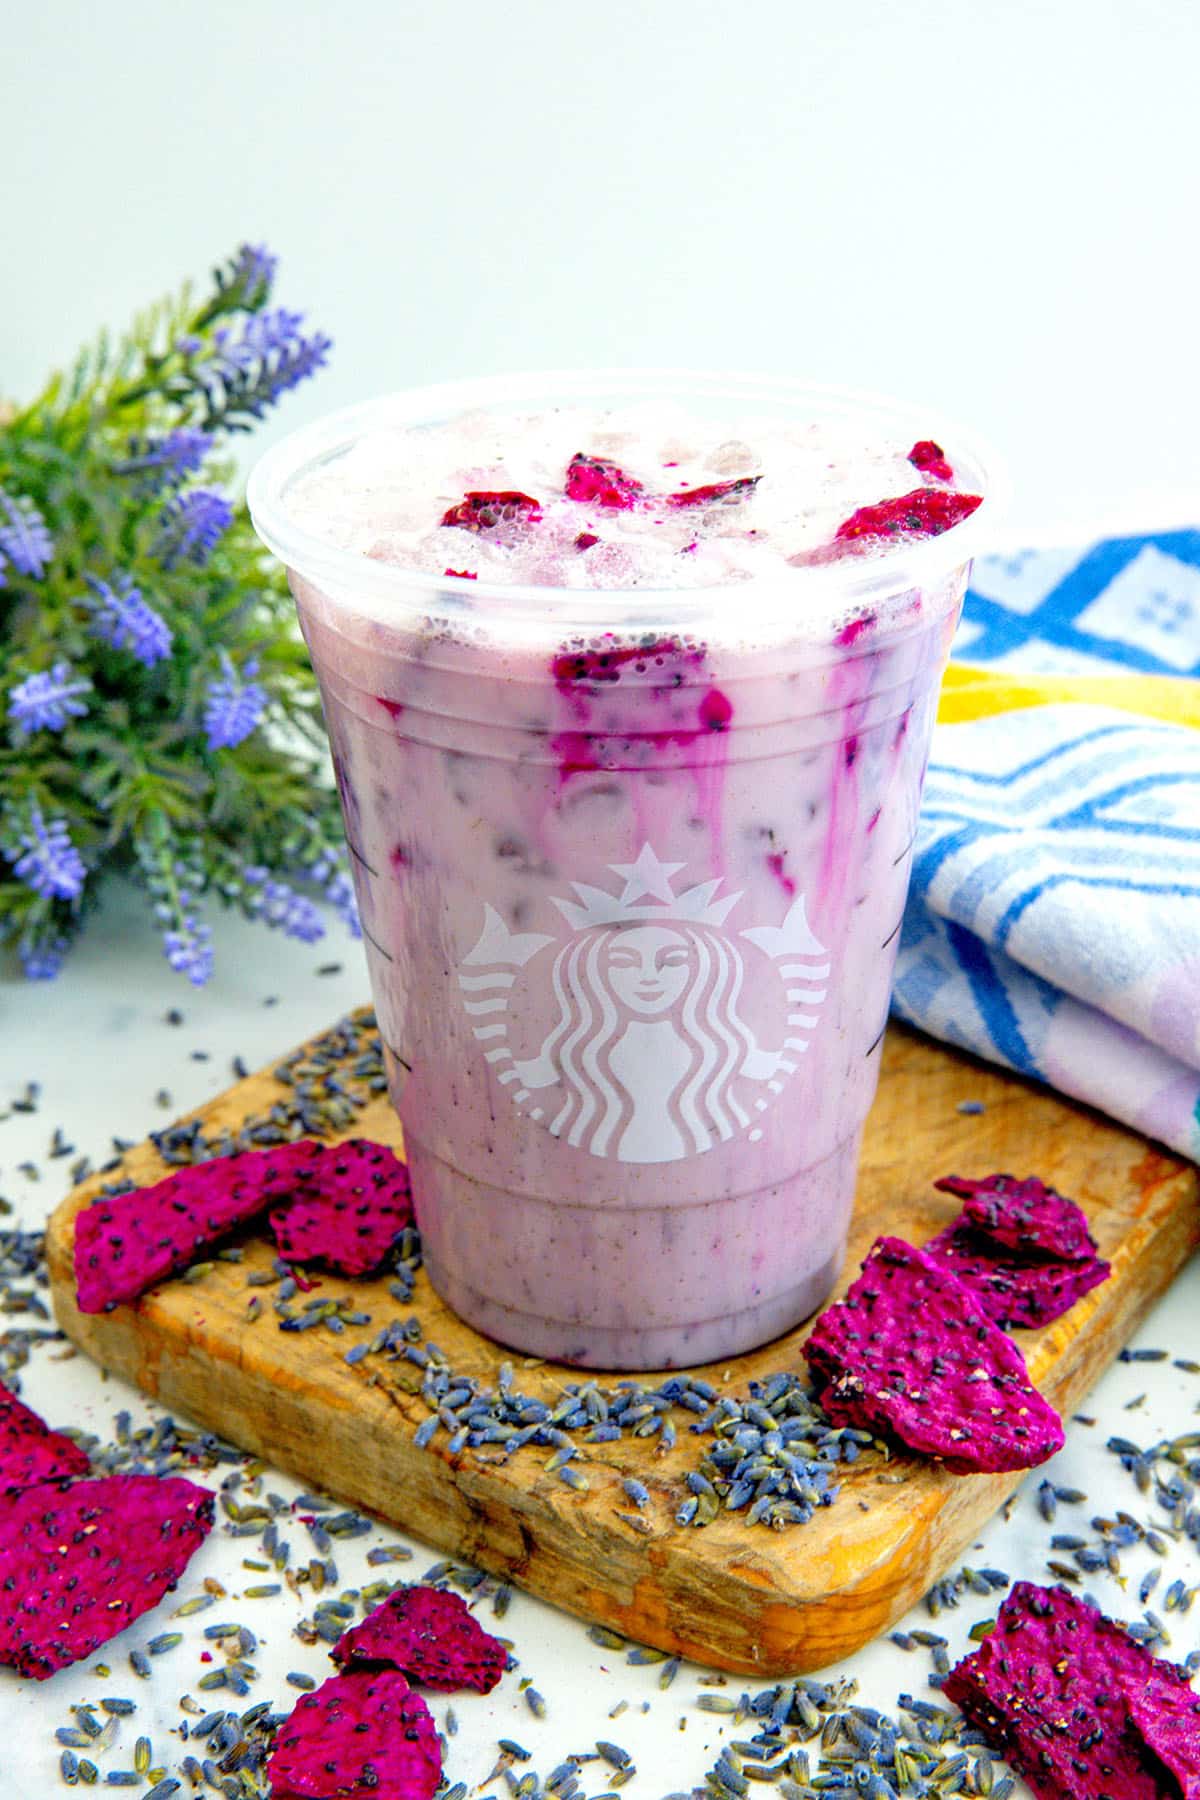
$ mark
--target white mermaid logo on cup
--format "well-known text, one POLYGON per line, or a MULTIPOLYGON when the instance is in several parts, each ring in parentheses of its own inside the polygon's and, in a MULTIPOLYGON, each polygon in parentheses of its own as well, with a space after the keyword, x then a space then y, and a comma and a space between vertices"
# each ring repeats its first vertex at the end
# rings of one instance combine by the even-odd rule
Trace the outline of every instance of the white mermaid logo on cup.
POLYGON ((767 1110, 795 1070, 818 1018, 830 969, 828 954, 807 924, 803 894, 793 898, 780 925, 750 927, 733 934, 723 928, 743 895, 718 896, 720 878, 674 892, 682 863, 663 863, 647 844, 634 863, 609 865, 624 885, 620 893, 572 882, 576 899, 553 898, 572 932, 568 938, 510 931, 494 908, 486 905, 482 935, 460 964, 459 982, 477 1041, 516 1106, 572 1147, 625 1163, 662 1163, 702 1153, 746 1131, 753 1142, 763 1135, 754 1118, 767 1110), (773 977, 785 985, 782 1041, 776 1046, 761 1045, 740 1010, 747 975, 745 953, 739 939, 759 953, 754 979, 773 977), (522 1056, 509 1040, 510 1006, 519 981, 549 982, 556 1017, 535 1055, 522 1056))

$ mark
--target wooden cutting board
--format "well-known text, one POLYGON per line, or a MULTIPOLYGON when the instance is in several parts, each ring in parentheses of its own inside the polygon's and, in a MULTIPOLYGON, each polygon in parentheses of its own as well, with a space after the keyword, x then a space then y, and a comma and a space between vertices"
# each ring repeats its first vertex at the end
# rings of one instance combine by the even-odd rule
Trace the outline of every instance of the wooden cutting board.
MULTIPOLYGON (((685 1477, 711 1440, 687 1432, 683 1416, 676 1449, 656 1455, 653 1439, 586 1447, 587 1491, 574 1492, 544 1468, 548 1452, 528 1446, 504 1462, 494 1450, 448 1456, 445 1431, 417 1449, 413 1432, 427 1416, 413 1365, 374 1356, 346 1363, 345 1350, 384 1324, 414 1312, 455 1369, 492 1383, 509 1354, 462 1323, 433 1294, 423 1274, 408 1306, 390 1295, 387 1281, 323 1277, 322 1294, 350 1293, 372 1323, 339 1335, 281 1332, 266 1289, 247 1289, 249 1271, 270 1268, 272 1252, 265 1237, 248 1237, 242 1263, 218 1262, 197 1281, 171 1280, 134 1306, 85 1317, 74 1308, 71 1241, 76 1210, 95 1197, 102 1178, 91 1178, 57 1209, 49 1225, 47 1248, 56 1317, 75 1342, 160 1401, 340 1500, 374 1512, 445 1550, 590 1620, 699 1663, 764 1677, 813 1670, 851 1653, 882 1632, 953 1565, 1021 1478, 1013 1475, 956 1477, 920 1459, 895 1458, 889 1465, 874 1455, 840 1473, 841 1495, 807 1524, 778 1532, 725 1513, 703 1530, 674 1522, 685 1477), (617 1515, 633 1512, 620 1486, 625 1476, 641 1479, 652 1494, 637 1528, 617 1515), (251 1293, 267 1294, 268 1303, 255 1323, 246 1319, 251 1293)), ((1074 1409, 1200 1240, 1200 1193, 1195 1168, 1092 1113, 894 1026, 887 1037, 879 1094, 867 1131, 846 1279, 882 1232, 922 1242, 957 1211, 957 1202, 931 1188, 942 1173, 1038 1175, 1083 1204, 1114 1276, 1042 1333, 1018 1333, 1034 1381, 1065 1415, 1074 1409), (976 1116, 959 1114, 958 1102, 984 1104, 976 1116)), ((265 1071, 245 1079, 198 1114, 208 1131, 262 1114, 296 1090, 265 1071)), ((723 1392, 744 1396, 749 1380, 798 1367, 804 1328, 768 1347, 702 1371, 723 1392)), ((577 1372, 513 1357, 521 1390, 557 1398, 577 1372)), ((400 1146, 400 1131, 384 1097, 372 1097, 343 1135, 365 1135, 400 1146)), ((157 1178, 165 1168, 152 1143, 131 1151, 124 1168, 140 1184, 157 1178)))

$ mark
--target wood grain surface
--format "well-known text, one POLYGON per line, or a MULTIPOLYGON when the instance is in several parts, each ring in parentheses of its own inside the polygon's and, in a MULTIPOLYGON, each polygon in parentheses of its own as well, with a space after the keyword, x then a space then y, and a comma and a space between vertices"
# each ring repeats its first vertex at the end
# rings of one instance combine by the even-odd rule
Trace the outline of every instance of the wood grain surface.
MULTIPOLYGON (((90 1355, 164 1404, 346 1503, 372 1511, 439 1548, 635 1640, 727 1670, 765 1676, 814 1670, 851 1653, 889 1627, 957 1558, 1019 1481, 1018 1475, 956 1477, 921 1459, 874 1457, 839 1472, 840 1497, 806 1524, 779 1533, 726 1513, 702 1530, 674 1524, 686 1474, 711 1442, 681 1430, 676 1448, 664 1455, 642 1438, 585 1447, 588 1490, 575 1493, 543 1468, 548 1452, 529 1447, 509 1458, 482 1449, 448 1457, 444 1431, 423 1451, 412 1439, 427 1410, 417 1391, 418 1369, 376 1356, 348 1366, 344 1351, 391 1319, 415 1313, 455 1369, 492 1382, 509 1353, 457 1320, 420 1275, 411 1305, 396 1302, 386 1281, 320 1277, 326 1297, 350 1293, 373 1322, 337 1337, 323 1330, 285 1334, 268 1305, 248 1323, 246 1274, 271 1265, 268 1239, 249 1235, 242 1263, 218 1263, 198 1282, 171 1281, 110 1315, 82 1316, 74 1306, 73 1217, 101 1185, 93 1177, 57 1208, 47 1232, 54 1309, 64 1331, 90 1355), (641 1532, 617 1515, 631 1510, 619 1484, 632 1474, 651 1490, 641 1532)), ((959 1203, 931 1187, 940 1174, 1033 1173, 1080 1201, 1114 1275, 1047 1330, 1017 1333, 1035 1383, 1065 1415, 1076 1407, 1200 1240, 1200 1192, 1195 1168, 1095 1114, 894 1026, 886 1042, 879 1096, 868 1126, 845 1281, 881 1232, 922 1242, 951 1219, 959 1203), (984 1103, 974 1117, 955 1110, 963 1099, 984 1103)), ((701 1372, 724 1392, 744 1395, 748 1381, 800 1365, 806 1327, 758 1351, 701 1372)), ((270 1073, 256 1073, 199 1113, 209 1130, 262 1112, 286 1092, 270 1073)), ((512 1357, 521 1390, 553 1399, 576 1372, 512 1357)), ((347 1132, 401 1146, 400 1129, 385 1099, 374 1099, 347 1132)), ((165 1167, 149 1142, 128 1153, 124 1168, 136 1182, 155 1180, 165 1167)))

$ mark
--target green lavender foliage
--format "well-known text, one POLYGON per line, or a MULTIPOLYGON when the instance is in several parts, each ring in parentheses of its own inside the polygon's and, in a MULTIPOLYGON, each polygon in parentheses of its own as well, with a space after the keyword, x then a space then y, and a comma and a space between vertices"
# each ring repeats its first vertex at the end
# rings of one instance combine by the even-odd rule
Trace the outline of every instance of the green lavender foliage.
POLYGON ((302 331, 302 315, 268 307, 276 262, 266 250, 246 245, 215 274, 209 292, 189 288, 140 314, 120 338, 103 333, 27 405, 0 406, 0 944, 15 946, 28 976, 54 976, 110 871, 131 873, 144 891, 171 965, 199 985, 213 966, 206 908, 214 898, 308 941, 323 931, 320 898, 353 923, 353 904, 318 697, 282 571, 256 539, 244 503, 231 495, 227 434, 250 428, 280 397, 324 362, 329 340, 302 331))

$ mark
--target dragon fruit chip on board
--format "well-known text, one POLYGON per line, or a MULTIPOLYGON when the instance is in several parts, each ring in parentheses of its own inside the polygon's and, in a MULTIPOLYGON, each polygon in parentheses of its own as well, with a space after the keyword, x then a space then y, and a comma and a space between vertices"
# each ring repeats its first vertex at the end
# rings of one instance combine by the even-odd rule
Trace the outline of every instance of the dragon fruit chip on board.
POLYGON ((1157 1658, 1094 1607, 1060 1587, 1051 1589, 1020 1581, 1004 1599, 995 1626, 976 1651, 958 1663, 944 1682, 944 1692, 1028 1783, 1040 1800, 1165 1800, 1196 1800, 1200 1793, 1200 1701, 1181 1669, 1157 1658))
POLYGON ((174 1586, 212 1527, 214 1502, 209 1491, 183 1478, 139 1475, 114 1475, 67 1485, 55 1484, 26 1489, 0 1506, 0 1662, 40 1681, 86 1656, 154 1606, 174 1586))
POLYGON ((0 1495, 15 1493, 43 1482, 68 1479, 89 1474, 90 1464, 88 1456, 72 1439, 48 1427, 42 1419, 0 1383, 0 1495))
POLYGON ((1033 1329, 1045 1326, 1069 1310, 1079 1298, 1109 1278, 1112 1266, 1098 1257, 1068 1261, 1028 1261, 999 1246, 967 1224, 955 1223, 922 1246, 926 1254, 937 1260, 970 1289, 978 1305, 998 1325, 1033 1329))
POLYGON ((96 1200, 76 1214, 74 1246, 77 1304, 83 1313, 99 1313, 135 1299, 159 1281, 187 1266, 199 1252, 303 1184, 305 1172, 319 1148, 313 1141, 305 1140, 275 1148, 235 1154, 180 1168, 150 1186, 96 1200))
POLYGON ((424 1701, 412 1691, 403 1675, 391 1669, 379 1671, 352 1671, 330 1677, 316 1690, 303 1696, 280 1729, 266 1770, 273 1800, 432 1800, 441 1777, 441 1750, 434 1722, 424 1701))
POLYGON ((398 1588, 360 1624, 347 1630, 332 1648, 333 1659, 343 1667, 380 1663, 398 1668, 415 1681, 446 1692, 469 1688, 486 1695, 498 1684, 507 1666, 507 1647, 483 1629, 460 1596, 445 1590, 420 1585, 398 1588))
POLYGON ((303 1191, 272 1215, 271 1222, 280 1257, 289 1261, 318 1261, 343 1274, 354 1277, 374 1270, 383 1262, 397 1237, 414 1219, 408 1170, 389 1148, 362 1138, 321 1149, 313 1160, 303 1191))
POLYGON ((1035 1178, 1019 1179, 1007 1174, 995 1174, 976 1180, 950 1175, 935 1182, 935 1187, 964 1199, 962 1220, 1000 1246, 1006 1246, 1023 1257, 1086 1261, 1096 1258, 1097 1247, 1081 1207, 1035 1178))
POLYGON ((1011 1471, 1038 1465, 1063 1446, 1063 1428, 1057 1414, 1030 1383, 1022 1353, 979 1306, 970 1289, 933 1258, 898 1238, 878 1238, 845 1298, 821 1313, 804 1349, 812 1371, 824 1385, 819 1400, 834 1421, 883 1433, 917 1453, 938 1458, 955 1473, 1011 1471))

